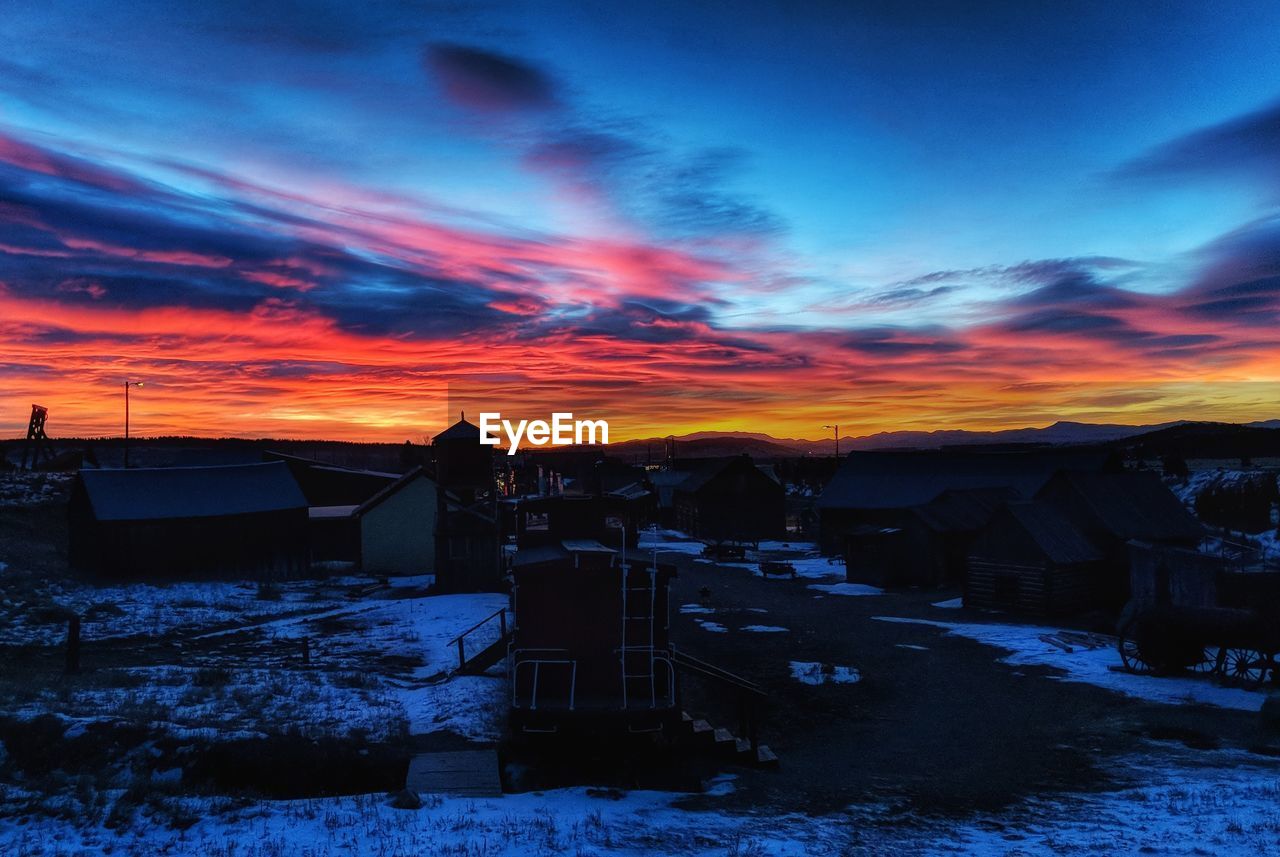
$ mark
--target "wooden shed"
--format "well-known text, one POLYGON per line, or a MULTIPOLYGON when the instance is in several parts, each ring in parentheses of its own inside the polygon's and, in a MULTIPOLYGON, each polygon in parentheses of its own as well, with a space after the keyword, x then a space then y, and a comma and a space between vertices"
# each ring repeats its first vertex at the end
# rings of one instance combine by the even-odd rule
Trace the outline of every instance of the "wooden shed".
POLYGON ((933 587, 962 582, 966 573, 968 552, 975 537, 1004 504, 1017 499, 1016 493, 1010 488, 975 488, 946 490, 929 502, 911 507, 900 514, 898 526, 875 526, 870 524, 854 527, 846 535, 844 552, 847 581, 889 588, 910 586, 933 587))
POLYGON ((114 577, 286 579, 304 576, 309 570, 307 501, 283 462, 226 466, 83 470, 76 480, 69 506, 70 541, 69 552, 71 566, 114 577))
POLYGON ((756 466, 747 455, 709 462, 693 472, 673 490, 673 499, 676 527, 692 537, 716 540, 755 541, 785 537, 785 492, 779 481, 756 466))
POLYGON ((969 557, 964 603, 968 607, 1007 610, 1043 616, 1069 615, 1099 606, 1104 572, 1103 553, 1069 520, 1051 505, 1041 502, 1017 502, 1008 504, 996 513, 975 539, 969 557))
POLYGON ((403 575, 436 573, 437 511, 440 493, 436 483, 419 467, 387 486, 354 509, 352 515, 356 523, 359 542, 359 566, 364 573, 379 575, 403 575))

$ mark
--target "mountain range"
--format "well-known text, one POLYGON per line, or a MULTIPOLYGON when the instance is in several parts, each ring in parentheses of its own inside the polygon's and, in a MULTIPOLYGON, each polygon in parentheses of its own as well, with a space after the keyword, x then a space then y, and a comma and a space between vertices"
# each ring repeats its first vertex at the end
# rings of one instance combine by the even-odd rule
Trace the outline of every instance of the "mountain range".
MULTIPOLYGON (((1098 424, 1067 421, 1059 421, 1047 426, 990 431, 953 430, 883 432, 861 436, 841 436, 839 443, 841 453, 857 450, 893 449, 924 449, 968 445, 1108 443, 1181 426, 1194 425, 1193 421, 1182 420, 1148 425, 1098 424)), ((798 455, 822 456, 834 454, 834 439, 816 440, 774 437, 765 433, 740 431, 701 431, 674 437, 680 457, 711 457, 744 453, 757 457, 788 457, 798 455)), ((655 458, 661 457, 665 438, 649 438, 610 444, 611 453, 634 454, 650 450, 655 458)), ((1245 428, 1280 429, 1280 418, 1244 424, 1245 428)))

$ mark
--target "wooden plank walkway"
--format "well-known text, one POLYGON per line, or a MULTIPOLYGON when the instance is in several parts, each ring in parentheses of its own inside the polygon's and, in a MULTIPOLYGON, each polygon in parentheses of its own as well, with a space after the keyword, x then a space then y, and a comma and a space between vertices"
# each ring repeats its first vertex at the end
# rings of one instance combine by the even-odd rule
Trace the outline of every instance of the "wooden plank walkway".
POLYGON ((498 796, 502 794, 496 749, 424 753, 411 757, 406 782, 406 788, 419 794, 443 794, 478 797, 487 796, 498 796))

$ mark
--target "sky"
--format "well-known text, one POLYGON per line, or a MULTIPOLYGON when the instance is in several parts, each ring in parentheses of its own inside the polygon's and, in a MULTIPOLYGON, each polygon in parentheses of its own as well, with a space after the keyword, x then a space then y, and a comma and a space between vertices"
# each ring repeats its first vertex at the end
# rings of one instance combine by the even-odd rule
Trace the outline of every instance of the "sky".
POLYGON ((1023 427, 1063 420, 1146 423, 1177 419, 1256 420, 1280 417, 1280 5, 1269 2, 722 2, 447 2, 6 0, 0 37, 0 435, 23 433, 32 402, 49 407, 52 436, 121 434, 124 380, 144 382, 130 397, 133 433, 416 441, 435 433, 462 407, 536 419, 560 410, 610 422, 612 440, 705 430, 747 430, 794 438, 911 429, 1023 427))

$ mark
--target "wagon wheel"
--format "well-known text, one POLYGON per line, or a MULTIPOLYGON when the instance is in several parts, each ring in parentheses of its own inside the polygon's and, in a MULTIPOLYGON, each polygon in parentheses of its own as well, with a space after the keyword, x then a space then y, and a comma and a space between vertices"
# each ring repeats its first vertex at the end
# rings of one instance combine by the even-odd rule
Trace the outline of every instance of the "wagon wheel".
POLYGON ((1269 659, 1259 651, 1245 648, 1227 648, 1223 660, 1223 678, 1247 688, 1257 688, 1266 677, 1271 665, 1269 659))
POLYGON ((1191 670, 1196 673, 1205 674, 1221 674, 1224 667, 1225 649, 1215 645, 1207 645, 1203 648, 1200 660, 1191 665, 1191 670))
POLYGON ((1121 629, 1118 644, 1119 653, 1126 671, 1137 674, 1151 674, 1155 672, 1154 666, 1142 656, 1140 647, 1135 639, 1128 635, 1132 628, 1131 622, 1121 629))

